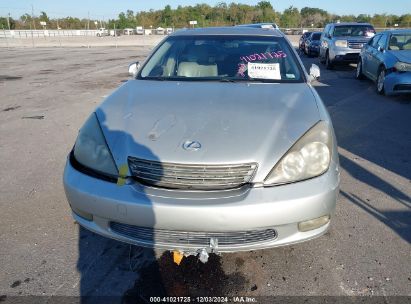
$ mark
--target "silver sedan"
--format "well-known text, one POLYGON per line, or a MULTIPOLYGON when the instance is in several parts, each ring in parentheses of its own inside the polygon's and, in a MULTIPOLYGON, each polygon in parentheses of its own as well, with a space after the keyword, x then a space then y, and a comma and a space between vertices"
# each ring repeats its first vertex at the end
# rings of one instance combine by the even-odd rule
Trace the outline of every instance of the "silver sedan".
POLYGON ((130 71, 134 77, 119 88, 103 101, 90 116, 81 129, 73 149, 68 158, 64 174, 65 191, 76 221, 85 228, 107 237, 137 245, 194 254, 201 252, 230 252, 260 249, 292 244, 312 239, 326 233, 335 209, 340 179, 337 147, 331 120, 323 103, 311 84, 319 75, 318 67, 313 65, 308 76, 295 50, 279 30, 240 27, 181 30, 165 38, 154 50, 144 63, 130 65, 130 71))

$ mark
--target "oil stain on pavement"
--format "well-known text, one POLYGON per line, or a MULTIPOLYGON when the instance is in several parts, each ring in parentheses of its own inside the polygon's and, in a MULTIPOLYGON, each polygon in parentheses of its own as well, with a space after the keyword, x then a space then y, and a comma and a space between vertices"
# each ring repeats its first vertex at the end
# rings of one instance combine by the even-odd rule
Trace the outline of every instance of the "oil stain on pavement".
POLYGON ((150 296, 192 296, 190 297, 201 296, 233 295, 243 291, 247 281, 245 277, 240 272, 236 272, 228 275, 224 271, 222 267, 222 258, 216 254, 211 254, 207 263, 203 264, 194 256, 185 257, 179 266, 173 262, 172 254, 169 252, 164 252, 159 259, 144 268, 139 270, 139 277, 132 288, 126 291, 123 297, 123 303, 134 303, 138 299, 143 301, 148 300, 150 296))

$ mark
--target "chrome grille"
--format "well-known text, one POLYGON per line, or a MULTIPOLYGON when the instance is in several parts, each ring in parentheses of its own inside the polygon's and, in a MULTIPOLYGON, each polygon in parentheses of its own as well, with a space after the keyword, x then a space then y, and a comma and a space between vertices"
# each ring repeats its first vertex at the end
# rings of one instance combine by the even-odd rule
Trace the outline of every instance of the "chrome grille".
POLYGON ((236 246, 263 242, 273 240, 275 239, 277 235, 274 229, 242 231, 222 232, 198 232, 176 231, 157 229, 148 228, 114 222, 110 222, 110 227, 113 231, 124 236, 126 236, 141 242, 149 244, 178 245, 190 245, 202 247, 209 247, 211 239, 217 239, 219 247, 230 246, 236 246))
POLYGON ((348 44, 349 48, 356 49, 361 49, 364 45, 366 43, 359 41, 352 41, 348 42, 348 44))
POLYGON ((236 188, 251 181, 257 167, 257 163, 251 163, 224 165, 198 165, 170 163, 164 163, 156 161, 152 161, 144 160, 133 157, 128 157, 129 168, 133 177, 145 184, 152 185, 159 187, 178 189, 209 190, 227 189, 236 188))

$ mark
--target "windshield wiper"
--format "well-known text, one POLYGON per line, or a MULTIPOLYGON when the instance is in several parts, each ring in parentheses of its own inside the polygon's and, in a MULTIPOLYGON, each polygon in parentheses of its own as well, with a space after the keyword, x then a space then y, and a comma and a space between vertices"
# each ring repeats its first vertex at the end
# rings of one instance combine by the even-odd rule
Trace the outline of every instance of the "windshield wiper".
POLYGON ((223 78, 219 79, 219 82, 229 82, 234 83, 242 81, 243 81, 245 80, 234 79, 226 78, 223 78))
POLYGON ((165 77, 143 77, 141 79, 145 80, 149 80, 164 81, 168 79, 165 77))

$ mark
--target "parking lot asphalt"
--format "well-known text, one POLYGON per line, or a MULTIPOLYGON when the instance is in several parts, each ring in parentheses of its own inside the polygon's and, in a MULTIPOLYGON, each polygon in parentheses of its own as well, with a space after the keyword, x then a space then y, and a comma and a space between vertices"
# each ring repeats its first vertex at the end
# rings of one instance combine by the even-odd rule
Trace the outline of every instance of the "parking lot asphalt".
MULTIPOLYGON (((185 259, 180 266, 174 265, 169 253, 154 252, 104 238, 80 228, 72 219, 62 184, 62 175, 66 158, 84 121, 102 99, 128 79, 127 66, 133 61, 144 59, 150 47, 103 48, 84 48, 0 49, 0 241, 0 295, 3 299, 16 295, 73 296, 108 295, 120 296, 127 302, 128 297, 141 294, 174 295, 236 295, 265 296, 270 295, 335 296, 348 295, 411 296, 411 96, 393 97, 378 96, 371 81, 359 81, 354 78, 354 67, 342 67, 329 71, 321 67, 321 79, 314 84, 330 113, 337 136, 342 170, 340 195, 330 231, 325 235, 312 241, 291 246, 260 251, 212 256, 207 264, 203 264, 193 257, 185 259)), ((307 68, 319 60, 301 56, 307 68)))

